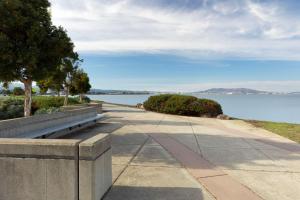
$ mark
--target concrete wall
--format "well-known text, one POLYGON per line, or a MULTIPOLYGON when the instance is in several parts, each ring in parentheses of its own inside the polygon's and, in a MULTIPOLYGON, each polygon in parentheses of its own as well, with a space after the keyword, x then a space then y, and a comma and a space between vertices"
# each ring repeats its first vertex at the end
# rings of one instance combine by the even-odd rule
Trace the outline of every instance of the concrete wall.
POLYGON ((100 200, 112 184, 112 168, 111 147, 111 143, 109 135, 105 134, 100 134, 85 141, 79 144, 79 200, 100 200))
POLYGON ((98 111, 93 107, 85 107, 81 108, 52 114, 38 115, 26 118, 20 118, 0 121, 0 138, 8 138, 21 137, 27 133, 28 133, 49 128, 67 124, 68 123, 79 121, 96 116, 98 111))
POLYGON ((110 135, 105 134, 101 134, 84 141, 76 140, 46 139, 0 139, 0 200, 86 200, 95 199, 100 200, 103 195, 112 184, 110 135))
POLYGON ((56 200, 60 199, 67 200, 78 200, 78 145, 79 141, 75 140, 34 140, 12 139, 0 139, 0 200, 56 200))

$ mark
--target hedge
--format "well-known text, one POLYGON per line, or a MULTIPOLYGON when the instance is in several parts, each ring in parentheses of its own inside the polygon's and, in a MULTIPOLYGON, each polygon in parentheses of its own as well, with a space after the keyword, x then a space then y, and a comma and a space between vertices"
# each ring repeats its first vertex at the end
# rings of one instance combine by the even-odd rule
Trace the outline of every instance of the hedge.
POLYGON ((215 117, 223 113, 222 109, 220 104, 212 100, 206 99, 200 99, 193 96, 165 94, 163 95, 150 96, 148 100, 144 102, 144 107, 146 110, 158 112, 162 113, 182 115, 189 116, 198 116, 215 117))
POLYGON ((0 96, 0 120, 2 120, 14 118, 23 117, 24 111, 23 101, 21 99, 13 98, 1 98, 0 96))
MULTIPOLYGON (((24 115, 24 97, 0 97, 0 120, 10 119, 14 118, 23 117, 24 115)), ((52 113, 57 111, 59 107, 63 106, 64 102, 64 97, 41 96, 34 96, 32 100, 32 113, 35 114, 48 113, 52 113)), ((69 98, 69 105, 79 104, 79 98, 69 98)), ((85 100, 88 101, 88 99, 85 100)))

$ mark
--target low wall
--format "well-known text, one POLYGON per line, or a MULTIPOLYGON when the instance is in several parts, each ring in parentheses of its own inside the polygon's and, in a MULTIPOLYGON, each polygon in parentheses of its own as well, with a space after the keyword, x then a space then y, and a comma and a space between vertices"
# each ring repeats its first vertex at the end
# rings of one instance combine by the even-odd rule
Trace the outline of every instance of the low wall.
POLYGON ((104 134, 98 134, 98 135, 85 141, 75 140, 53 139, 0 139, 0 200, 6 200, 86 200, 95 199, 99 200, 112 184, 110 135, 104 134))
POLYGON ((60 199, 67 200, 78 200, 78 188, 77 184, 78 180, 78 145, 79 141, 75 140, 35 140, 13 139, 0 139, 0 199, 7 200, 56 200, 60 199))
POLYGON ((28 133, 32 132, 62 125, 69 123, 83 120, 97 115, 97 110, 93 107, 85 107, 52 114, 48 114, 36 115, 31 117, 25 118, 20 118, 0 121, 0 138, 13 138, 22 137, 28 133))
POLYGON ((111 145, 110 137, 104 134, 102 134, 91 138, 79 144, 79 200, 100 200, 101 198, 110 187, 112 184, 112 161, 110 143, 111 145))
POLYGON ((103 107, 102 103, 91 102, 91 103, 82 104, 76 105, 63 106, 62 109, 66 111, 68 111, 81 108, 91 107, 95 108, 98 114, 104 113, 103 112, 103 107))

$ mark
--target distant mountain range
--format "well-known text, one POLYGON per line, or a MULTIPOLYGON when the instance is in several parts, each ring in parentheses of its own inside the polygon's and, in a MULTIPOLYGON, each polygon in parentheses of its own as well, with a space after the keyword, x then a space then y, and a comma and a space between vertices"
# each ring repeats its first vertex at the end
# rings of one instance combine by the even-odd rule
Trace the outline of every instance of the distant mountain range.
MULTIPOLYGON (((213 88, 208 90, 193 92, 189 94, 225 94, 229 95, 234 94, 241 94, 245 95, 258 94, 274 94, 272 95, 281 94, 286 94, 293 95, 300 94, 300 92, 282 93, 278 92, 274 92, 262 91, 246 88, 213 88)), ((129 95, 156 94, 160 94, 161 92, 147 91, 140 91, 120 90, 109 90, 95 89, 91 89, 91 91, 87 94, 94 95, 129 95)), ((163 92, 164 93, 175 93, 173 92, 163 92)))
POLYGON ((202 94, 237 94, 242 94, 246 95, 253 94, 300 94, 300 92, 285 93, 275 92, 261 91, 252 89, 244 88, 214 88, 206 90, 203 91, 193 92, 195 95, 195 93, 202 94))
MULTIPOLYGON (((191 94, 225 94, 229 95, 234 94, 242 94, 246 95, 255 94, 271 94, 276 95, 280 94, 291 95, 300 95, 300 92, 289 92, 291 93, 283 92, 275 92, 263 91, 246 88, 214 88, 206 90, 188 93, 191 94)), ((164 92, 146 91, 142 91, 122 90, 111 90, 95 89, 91 89, 89 93, 87 94, 94 95, 143 95, 152 94, 171 93, 175 93, 173 92, 164 92)), ((11 90, 15 87, 22 87, 23 89, 23 84, 17 83, 14 83, 10 84, 9 89, 11 90)), ((34 86, 34 88, 38 91, 39 91, 38 87, 34 86)), ((0 85, 0 91, 2 90, 1 83, 0 85)))
POLYGON ((148 94, 152 94, 155 92, 143 91, 138 91, 122 90, 109 90, 95 89, 91 89, 88 93, 88 94, 93 95, 137 95, 148 94))

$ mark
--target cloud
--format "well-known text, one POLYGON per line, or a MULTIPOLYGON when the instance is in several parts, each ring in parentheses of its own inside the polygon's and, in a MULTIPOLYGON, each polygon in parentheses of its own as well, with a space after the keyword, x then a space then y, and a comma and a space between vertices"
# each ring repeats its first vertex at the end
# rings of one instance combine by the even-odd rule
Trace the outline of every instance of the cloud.
POLYGON ((76 45, 77 51, 98 53, 109 52, 154 52, 180 54, 192 57, 206 57, 215 58, 222 57, 258 59, 300 60, 300 26, 299 21, 300 15, 295 12, 290 12, 292 1, 228 0, 188 0, 184 1, 178 0, 66 0, 52 0, 52 15, 55 24, 64 26, 69 32, 76 45))

